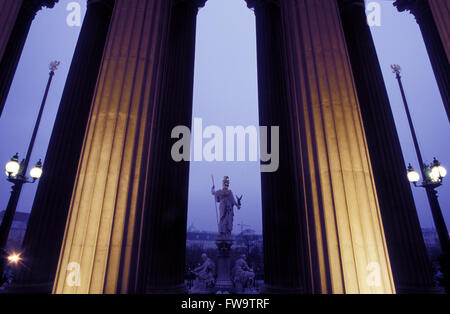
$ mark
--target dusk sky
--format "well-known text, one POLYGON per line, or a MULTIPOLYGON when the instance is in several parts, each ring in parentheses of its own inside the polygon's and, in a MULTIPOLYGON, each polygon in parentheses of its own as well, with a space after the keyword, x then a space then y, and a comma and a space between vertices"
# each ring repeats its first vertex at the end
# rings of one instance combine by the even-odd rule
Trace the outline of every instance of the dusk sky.
MULTIPOLYGON (((208 0, 205 8, 201 9, 198 16, 197 49, 195 73, 194 102, 194 117, 202 118, 204 126, 215 125, 220 126, 258 126, 257 76, 255 20, 253 12, 247 8, 244 0, 208 0)), ((392 1, 377 1, 381 6, 381 26, 372 27, 374 38, 402 145, 405 161, 419 168, 397 83, 389 66, 395 62, 403 67, 402 77, 424 160, 429 163, 436 156, 446 168, 450 168, 450 128, 419 28, 412 15, 406 12, 400 14, 392 5, 392 1)), ((60 0, 54 9, 45 9, 39 12, 33 23, 0 123, 0 162, 5 163, 17 152, 25 156, 48 76, 48 64, 55 59, 61 61, 61 65, 55 76, 30 164, 44 158, 80 28, 67 26, 66 18, 69 13, 66 8, 69 3, 78 2, 85 14, 86 1, 60 0)), ((262 224, 259 164, 255 162, 227 162, 211 163, 203 161, 191 163, 188 225, 194 224, 197 229, 217 231, 215 209, 211 189, 211 175, 215 176, 216 188, 220 188, 223 176, 230 176, 231 188, 235 194, 244 194, 242 210, 236 213, 234 230, 240 231, 239 223, 243 223, 260 233, 262 224)), ((432 219, 424 189, 412 188, 423 227, 433 227, 432 219)), ((440 202, 447 224, 450 225, 450 181, 449 177, 439 189, 440 202)), ((18 207, 19 211, 30 212, 37 184, 25 185, 18 207)), ((0 208, 6 208, 11 185, 5 178, 0 181, 0 208)), ((407 180, 405 176, 398 180, 407 180)))

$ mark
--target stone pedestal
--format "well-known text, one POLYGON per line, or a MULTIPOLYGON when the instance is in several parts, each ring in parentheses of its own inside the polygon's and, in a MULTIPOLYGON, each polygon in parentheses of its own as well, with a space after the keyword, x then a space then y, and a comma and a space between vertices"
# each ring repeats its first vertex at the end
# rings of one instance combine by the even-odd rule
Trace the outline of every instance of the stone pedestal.
POLYGON ((234 290, 231 275, 232 266, 231 255, 231 248, 234 241, 228 240, 216 240, 217 250, 218 250, 217 261, 217 277, 215 287, 215 291, 223 293, 225 292, 230 293, 234 290))

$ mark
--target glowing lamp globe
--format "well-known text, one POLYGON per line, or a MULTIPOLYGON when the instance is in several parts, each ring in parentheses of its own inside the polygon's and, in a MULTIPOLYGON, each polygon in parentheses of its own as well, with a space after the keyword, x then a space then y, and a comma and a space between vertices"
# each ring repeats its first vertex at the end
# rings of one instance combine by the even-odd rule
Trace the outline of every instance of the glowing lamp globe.
POLYGON ((420 180, 420 176, 416 171, 412 170, 413 171, 409 171, 407 175, 408 181, 412 183, 416 183, 420 180))
POLYGON ((32 178, 37 180, 37 179, 41 178, 42 174, 43 174, 42 165, 41 161, 39 161, 34 168, 30 170, 30 175, 32 178))
POLYGON ((414 169, 411 165, 412 164, 409 164, 408 169, 407 175, 408 181, 415 184, 416 183, 420 180, 420 176, 414 169))
POLYGON ((18 155, 16 155, 6 164, 5 168, 7 176, 11 176, 16 177, 20 170, 20 165, 18 161, 18 155))
POLYGON ((445 177, 447 173, 447 170, 443 167, 439 165, 440 166, 435 166, 431 169, 431 173, 430 175, 432 179, 438 178, 435 180, 439 180, 445 177))
POLYGON ((438 182, 442 180, 446 175, 447 174, 447 170, 443 167, 441 165, 439 161, 438 161, 435 157, 431 166, 431 170, 429 175, 432 181, 434 182, 438 182))

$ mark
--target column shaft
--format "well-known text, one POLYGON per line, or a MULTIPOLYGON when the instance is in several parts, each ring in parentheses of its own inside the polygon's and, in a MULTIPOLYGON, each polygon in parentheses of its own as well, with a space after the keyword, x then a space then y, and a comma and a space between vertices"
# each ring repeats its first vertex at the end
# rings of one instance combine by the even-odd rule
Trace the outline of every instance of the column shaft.
POLYGON ((409 292, 428 291, 433 285, 431 267, 428 258, 414 202, 409 184, 405 177, 405 165, 396 128, 382 74, 371 33, 366 19, 364 0, 339 0, 341 17, 351 62, 367 139, 382 217, 394 280, 397 292, 409 292))
POLYGON ((140 276, 135 272, 136 256, 140 253, 139 238, 142 231, 142 218, 147 201, 144 192, 148 184, 153 179, 146 176, 150 161, 150 157, 155 149, 152 139, 158 127, 156 111, 161 88, 161 79, 169 25, 171 1, 147 0, 116 0, 115 7, 89 119, 71 203, 59 262, 53 292, 58 293, 123 293, 136 291, 135 286, 140 276), (66 280, 72 266, 80 270, 80 278, 79 285, 69 285, 66 280))
POLYGON ((79 160, 92 101, 114 4, 114 0, 89 0, 86 13, 59 108, 49 145, 44 166, 44 174, 39 183, 23 244, 24 257, 27 261, 27 267, 22 269, 16 276, 15 284, 9 291, 26 292, 51 293, 65 227, 79 160))
MULTIPOLYGON (((12 19, 16 16, 14 27, 11 30, 11 20, 3 22, 7 32, 0 34, 0 81, 0 117, 1 115, 16 71, 16 70, 33 20, 37 12, 44 6, 49 7, 53 7, 58 0, 23 0, 18 13, 17 12, 17 5, 13 6, 7 1, 3 4, 6 10, 5 14, 11 14, 10 19, 12 19), (6 46, 4 46, 8 37, 8 33, 10 34, 6 46)), ((21 3, 21 1, 16 2, 21 3)))
POLYGON ((312 292, 331 293, 395 293, 386 243, 360 110, 339 15, 338 3, 333 0, 310 1, 305 0, 280 1, 285 39, 287 79, 289 86, 289 103, 294 127, 291 131, 297 144, 300 182, 305 201, 302 205, 308 219, 306 229, 309 234, 310 251, 303 253, 313 257, 310 269, 312 276, 312 292))
POLYGON ((172 130, 178 126, 191 127, 194 75, 196 24, 198 8, 204 5, 206 0, 176 0, 172 10, 167 53, 166 53, 164 74, 162 78, 163 84, 160 104, 155 111, 155 115, 151 146, 155 148, 150 153, 151 164, 147 170, 146 175, 149 179, 146 191, 146 211, 142 221, 142 228, 143 232, 140 243, 140 251, 137 257, 139 278, 138 285, 138 291, 144 291, 148 293, 184 293, 186 233, 189 179, 189 162, 175 162, 171 156, 171 148, 175 140, 171 139, 172 130))
MULTIPOLYGON (((254 9, 256 20, 258 72, 259 107, 259 120, 261 126, 279 126, 279 144, 280 152, 279 169, 275 172, 262 172, 261 176, 264 253, 265 284, 264 293, 301 293, 310 291, 310 280, 308 276, 309 257, 306 238, 306 225, 305 216, 299 214, 302 202, 297 174, 296 151, 297 144, 293 139, 292 126, 290 117, 292 113, 288 105, 287 83, 284 68, 283 41, 281 14, 279 5, 275 1, 259 0, 247 0, 248 6, 254 9)), ((268 139, 272 138, 269 132, 268 139)))
POLYGON ((446 0, 429 0, 428 2, 430 7, 433 14, 434 20, 439 32, 444 48, 446 52, 447 58, 450 62, 450 6, 450 2, 446 0))
POLYGON ((0 3, 0 28, 2 31, 0 34, 0 60, 1 60, 6 47, 8 42, 10 38, 11 33, 14 26, 20 9, 22 5, 23 0, 2 0, 0 3))

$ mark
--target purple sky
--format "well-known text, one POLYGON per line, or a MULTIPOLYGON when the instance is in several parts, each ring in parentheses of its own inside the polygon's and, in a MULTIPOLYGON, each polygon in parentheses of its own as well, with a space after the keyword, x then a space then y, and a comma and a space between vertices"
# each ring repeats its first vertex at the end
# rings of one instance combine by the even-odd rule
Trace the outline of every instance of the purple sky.
MULTIPOLYGON (((199 11, 194 101, 194 117, 203 118, 204 125, 233 126, 258 125, 255 21, 253 12, 247 9, 244 0, 208 0, 206 6, 199 11)), ((66 5, 71 2, 79 2, 85 12, 85 1, 60 0, 53 10, 45 9, 39 12, 32 26, 0 123, 0 162, 6 163, 16 151, 24 156, 29 142, 47 79, 49 62, 56 59, 61 61, 60 69, 56 73, 32 158, 32 163, 44 157, 80 27, 69 27, 66 23, 66 5)), ((435 155, 450 169, 450 129, 420 32, 412 15, 408 13, 398 13, 390 1, 378 1, 382 7, 381 27, 372 27, 373 33, 395 117, 404 155, 406 161, 418 166, 396 80, 389 67, 393 63, 399 63, 403 69, 403 81, 424 158, 429 163, 435 155)), ((235 214, 235 230, 241 229, 237 224, 243 222, 261 233, 261 202, 259 164, 252 162, 225 162, 221 163, 193 162, 191 166, 188 223, 193 223, 198 229, 216 231, 215 209, 210 191, 211 185, 211 174, 215 175, 216 187, 220 187, 223 176, 228 175, 231 179, 231 188, 236 194, 244 194, 242 210, 235 214)), ((414 195, 422 225, 427 228, 433 225, 424 190, 414 187, 414 195)), ((448 226, 450 222, 450 182, 445 182, 443 187, 439 188, 441 206, 448 226)), ((37 184, 24 186, 18 210, 30 211, 37 184)), ((0 207, 6 208, 11 184, 4 180, 0 180, 0 207)))

